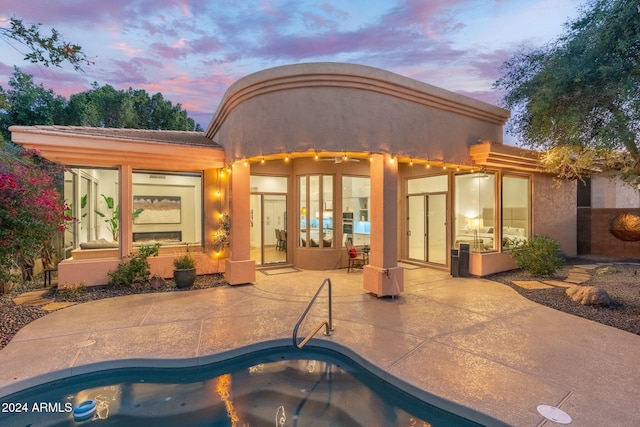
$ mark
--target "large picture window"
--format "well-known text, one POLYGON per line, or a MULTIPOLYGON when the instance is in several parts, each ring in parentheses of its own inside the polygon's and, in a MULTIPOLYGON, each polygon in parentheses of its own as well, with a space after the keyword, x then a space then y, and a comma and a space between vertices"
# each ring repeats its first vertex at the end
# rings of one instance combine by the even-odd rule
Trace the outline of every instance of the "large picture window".
POLYGON ((370 200, 370 177, 359 177, 343 176, 342 181, 342 247, 348 241, 356 246, 370 245, 370 214, 369 210, 370 200))
POLYGON ((200 173, 172 173, 153 171, 134 171, 132 177, 133 193, 133 245, 157 242, 162 244, 185 243, 200 245, 202 238, 202 178, 200 173))
POLYGON ((531 230, 530 219, 530 202, 529 179, 526 177, 510 176, 504 176, 502 180, 502 244, 503 248, 507 249, 512 246, 520 244, 525 241, 530 237, 531 230))
POLYGON ((455 235, 454 246, 458 248, 460 243, 469 243, 471 251, 479 252, 496 250, 496 238, 499 234, 496 229, 496 175, 482 170, 476 173, 460 175, 455 176, 455 235))
POLYGON ((117 256, 120 224, 118 193, 118 169, 78 168, 69 168, 64 175, 64 199, 69 207, 71 217, 75 219, 70 226, 66 228, 64 239, 65 251, 65 258, 73 257, 72 251, 91 249, 115 249, 111 255, 117 256))
POLYGON ((333 211, 334 199, 334 177, 331 175, 310 175, 298 177, 300 209, 299 215, 300 237, 299 245, 305 247, 325 248, 334 246, 334 235, 333 231, 334 217, 333 211))

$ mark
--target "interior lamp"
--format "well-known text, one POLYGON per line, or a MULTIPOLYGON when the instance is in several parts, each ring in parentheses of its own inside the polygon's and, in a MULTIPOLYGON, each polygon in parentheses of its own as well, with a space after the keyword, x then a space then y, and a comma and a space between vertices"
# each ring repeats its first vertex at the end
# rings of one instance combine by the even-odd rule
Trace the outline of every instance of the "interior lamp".
POLYGON ((301 215, 306 215, 307 211, 306 207, 302 207, 301 210, 301 215))
POLYGON ((482 219, 480 218, 468 218, 467 220, 468 226, 472 231, 473 229, 473 247, 475 250, 479 250, 481 245, 481 241, 479 237, 479 230, 482 225, 482 219))

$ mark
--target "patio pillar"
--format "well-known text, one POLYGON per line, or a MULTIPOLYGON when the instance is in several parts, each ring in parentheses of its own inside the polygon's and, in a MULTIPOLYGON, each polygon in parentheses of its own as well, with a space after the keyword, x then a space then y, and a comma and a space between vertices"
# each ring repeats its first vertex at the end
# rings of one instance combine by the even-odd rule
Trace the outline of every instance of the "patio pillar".
POLYGON ((120 216, 119 221, 119 231, 120 255, 122 257, 129 255, 133 250, 133 222, 132 218, 133 206, 133 192, 132 173, 133 169, 131 165, 121 165, 120 169, 119 184, 119 200, 118 200, 120 216))
POLYGON ((398 186, 398 169, 397 160, 388 154, 374 154, 370 166, 371 193, 369 210, 370 214, 371 228, 370 240, 371 244, 370 263, 364 267, 363 280, 363 288, 379 297, 399 295, 404 289, 404 269, 397 266, 398 224, 397 208, 398 186))
POLYGON ((250 167, 242 162, 238 162, 233 165, 230 177, 229 190, 230 230, 230 246, 231 256, 225 260, 225 276, 228 283, 234 285, 250 283, 255 281, 256 268, 255 261, 250 259, 250 167))

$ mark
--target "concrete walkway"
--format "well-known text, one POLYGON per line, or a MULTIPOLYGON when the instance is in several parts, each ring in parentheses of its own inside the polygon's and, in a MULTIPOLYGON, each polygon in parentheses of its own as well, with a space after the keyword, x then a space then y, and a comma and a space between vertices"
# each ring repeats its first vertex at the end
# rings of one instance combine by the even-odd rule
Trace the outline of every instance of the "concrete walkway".
MULTIPOLYGON (((255 285, 120 297, 72 306, 52 313, 24 327, 0 354, 0 397, 43 380, 63 377, 96 369, 123 366, 169 366, 203 364, 245 352, 277 345, 291 345, 292 327, 325 276, 333 279, 335 332, 329 337, 320 334, 308 344, 340 349, 412 385, 515 426, 559 425, 540 417, 536 409, 539 404, 558 406, 572 417, 574 426, 640 426, 640 336, 625 332, 535 304, 504 285, 482 279, 450 277, 447 273, 418 268, 405 270, 406 286, 402 297, 379 299, 361 290, 362 272, 331 271, 323 272, 309 271, 266 275, 258 271, 255 285)), ((313 309, 306 331, 326 314, 325 297, 313 309)))

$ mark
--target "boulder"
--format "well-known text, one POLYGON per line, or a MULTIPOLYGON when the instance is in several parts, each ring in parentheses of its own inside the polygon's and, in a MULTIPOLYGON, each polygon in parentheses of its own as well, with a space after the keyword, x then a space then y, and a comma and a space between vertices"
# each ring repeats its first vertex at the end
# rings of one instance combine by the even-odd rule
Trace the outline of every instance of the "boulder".
POLYGON ((596 269, 595 272, 596 275, 609 275, 614 274, 618 271, 616 269, 610 266, 604 266, 606 267, 601 267, 596 269))
POLYGON ((150 280, 150 284, 152 288, 152 289, 157 290, 161 289, 166 286, 166 282, 163 278, 158 275, 153 275, 150 280))
POLYGON ((567 288, 566 293, 572 300, 583 305, 608 306, 611 301, 609 294, 603 289, 593 286, 575 286, 567 288))

